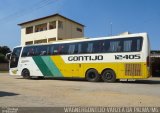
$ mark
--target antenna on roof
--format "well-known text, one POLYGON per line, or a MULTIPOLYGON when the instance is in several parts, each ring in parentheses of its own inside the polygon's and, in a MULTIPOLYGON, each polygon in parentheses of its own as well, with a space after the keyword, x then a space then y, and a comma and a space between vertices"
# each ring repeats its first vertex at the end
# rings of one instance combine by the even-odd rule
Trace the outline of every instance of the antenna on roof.
POLYGON ((110 34, 112 37, 112 22, 110 22, 110 34))

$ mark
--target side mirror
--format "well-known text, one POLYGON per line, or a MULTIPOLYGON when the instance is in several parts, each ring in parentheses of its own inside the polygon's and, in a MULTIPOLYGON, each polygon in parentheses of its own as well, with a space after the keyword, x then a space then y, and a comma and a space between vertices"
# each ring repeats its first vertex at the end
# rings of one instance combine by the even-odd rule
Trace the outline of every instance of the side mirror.
POLYGON ((11 53, 7 53, 5 57, 5 59, 9 61, 11 56, 11 53))

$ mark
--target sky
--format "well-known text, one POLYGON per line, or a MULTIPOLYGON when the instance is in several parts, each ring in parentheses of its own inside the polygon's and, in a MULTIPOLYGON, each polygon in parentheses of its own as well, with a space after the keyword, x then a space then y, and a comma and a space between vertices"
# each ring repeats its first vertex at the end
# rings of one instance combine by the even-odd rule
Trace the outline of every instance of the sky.
POLYGON ((20 45, 20 41, 21 37, 20 32, 20 28, 17 24, 24 22, 53 14, 58 13, 66 17, 76 21, 84 25, 85 25, 85 37, 103 37, 113 35, 117 35, 123 32, 137 33, 146 32, 148 33, 151 45, 151 50, 160 50, 160 0, 0 0, 0 46, 8 46, 12 49, 15 45, 16 46, 20 45))

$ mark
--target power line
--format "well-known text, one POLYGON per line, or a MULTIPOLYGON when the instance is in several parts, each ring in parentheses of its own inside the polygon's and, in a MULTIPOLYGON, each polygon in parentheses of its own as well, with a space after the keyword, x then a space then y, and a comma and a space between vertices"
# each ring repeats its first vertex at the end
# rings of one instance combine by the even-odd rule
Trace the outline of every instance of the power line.
POLYGON ((41 1, 35 4, 30 7, 23 9, 20 10, 11 14, 7 15, 7 16, 0 19, 0 21, 3 20, 5 20, 9 18, 17 15, 20 14, 25 11, 29 9, 34 7, 35 5, 39 5, 46 1, 47 0, 41 0, 41 1))
POLYGON ((25 8, 21 10, 9 15, 5 17, 0 19, 0 22, 6 21, 4 22, 9 22, 13 20, 15 19, 13 18, 24 17, 22 16, 29 14, 27 13, 31 14, 36 11, 51 4, 52 2, 56 2, 59 0, 41 0, 41 1, 31 6, 32 7, 25 8))

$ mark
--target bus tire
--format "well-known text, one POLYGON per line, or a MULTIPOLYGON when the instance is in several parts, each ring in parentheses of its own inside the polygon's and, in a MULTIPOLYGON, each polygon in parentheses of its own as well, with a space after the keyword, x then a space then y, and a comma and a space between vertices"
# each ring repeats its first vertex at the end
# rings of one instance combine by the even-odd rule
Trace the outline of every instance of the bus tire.
POLYGON ((116 75, 114 71, 110 69, 107 69, 103 71, 102 74, 102 79, 104 82, 108 82, 111 83, 116 81, 116 75))
POLYGON ((97 71, 96 69, 91 69, 87 71, 86 74, 86 79, 91 82, 98 82, 100 80, 100 76, 97 71))
POLYGON ((23 78, 28 79, 32 78, 30 77, 30 73, 28 69, 25 69, 23 70, 21 76, 22 74, 23 78))

